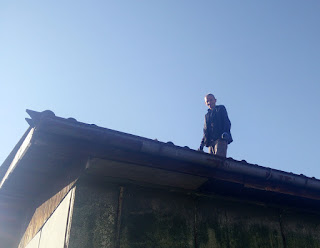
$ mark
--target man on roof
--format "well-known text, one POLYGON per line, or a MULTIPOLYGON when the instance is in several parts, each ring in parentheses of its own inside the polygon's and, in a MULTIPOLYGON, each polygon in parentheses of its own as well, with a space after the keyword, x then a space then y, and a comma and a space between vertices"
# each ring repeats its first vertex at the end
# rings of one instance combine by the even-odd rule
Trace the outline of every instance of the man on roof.
POLYGON ((230 132, 231 124, 225 106, 221 105, 216 105, 216 99, 213 94, 207 94, 205 97, 205 104, 209 107, 208 112, 205 116, 205 119, 203 133, 203 137, 200 146, 198 150, 203 151, 203 146, 209 147, 209 153, 223 157, 226 157, 227 153, 227 147, 233 140, 230 132))

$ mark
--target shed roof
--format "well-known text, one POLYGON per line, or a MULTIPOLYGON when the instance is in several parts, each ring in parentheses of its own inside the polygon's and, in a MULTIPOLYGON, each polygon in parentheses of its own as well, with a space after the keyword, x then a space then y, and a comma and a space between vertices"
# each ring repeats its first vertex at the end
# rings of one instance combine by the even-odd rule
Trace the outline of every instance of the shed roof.
POLYGON ((0 168, 0 239, 8 242, 1 244, 9 248, 19 241, 33 214, 34 210, 63 189, 73 185, 78 178, 110 181, 119 184, 141 184, 148 187, 163 187, 195 194, 215 195, 276 206, 283 208, 293 207, 309 211, 318 211, 320 204, 320 180, 282 171, 228 158, 221 157, 193 150, 187 147, 179 147, 170 142, 166 143, 80 122, 72 118, 62 118, 57 116, 51 111, 36 112, 31 110, 26 110, 30 117, 26 119, 30 126, 0 168))
MULTIPOLYGON (((231 158, 225 158, 193 150, 187 147, 179 147, 170 142, 166 143, 129 134, 80 122, 72 118, 62 118, 57 116, 51 111, 36 112, 31 110, 26 110, 30 117, 26 119, 30 127, 9 156, 0 168, 0 204, 2 199, 26 199, 35 195, 45 197, 44 188, 53 188, 57 183, 57 178, 68 170, 71 164, 76 168, 81 169, 81 173, 94 177, 107 177, 120 181, 127 181, 165 186, 209 194, 214 193, 273 201, 289 201, 299 205, 302 198, 304 203, 317 204, 320 199, 320 180, 308 177, 248 163, 244 161, 238 161, 231 158)), ((69 177, 79 177, 79 172, 72 174, 73 170, 69 170, 69 177)))

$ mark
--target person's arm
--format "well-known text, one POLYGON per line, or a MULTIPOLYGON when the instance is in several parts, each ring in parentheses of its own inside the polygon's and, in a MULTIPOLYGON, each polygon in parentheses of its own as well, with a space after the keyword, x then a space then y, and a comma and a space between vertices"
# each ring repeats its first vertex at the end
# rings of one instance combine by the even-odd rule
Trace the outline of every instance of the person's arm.
POLYGON ((207 124, 206 119, 205 117, 203 132, 203 137, 201 141, 200 146, 198 150, 201 151, 203 151, 203 147, 205 146, 207 137, 207 124))
POLYGON ((223 114, 224 130, 224 132, 226 132, 230 133, 231 123, 229 119, 227 111, 225 107, 223 106, 222 105, 223 114))
POLYGON ((223 119, 223 136, 225 137, 221 137, 229 142, 227 143, 229 144, 233 141, 230 131, 231 127, 231 123, 229 118, 228 115, 226 108, 223 106, 222 105, 223 119), (226 133, 228 134, 225 134, 226 133))

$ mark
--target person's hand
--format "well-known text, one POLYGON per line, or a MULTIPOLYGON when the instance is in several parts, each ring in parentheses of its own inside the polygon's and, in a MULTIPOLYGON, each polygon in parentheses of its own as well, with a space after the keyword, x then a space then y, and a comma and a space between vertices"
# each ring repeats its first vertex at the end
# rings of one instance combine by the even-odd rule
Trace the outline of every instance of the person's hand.
POLYGON ((198 151, 203 152, 203 147, 201 145, 198 149, 198 151))
POLYGON ((230 140, 230 135, 226 132, 224 132, 221 136, 222 139, 228 141, 230 140))

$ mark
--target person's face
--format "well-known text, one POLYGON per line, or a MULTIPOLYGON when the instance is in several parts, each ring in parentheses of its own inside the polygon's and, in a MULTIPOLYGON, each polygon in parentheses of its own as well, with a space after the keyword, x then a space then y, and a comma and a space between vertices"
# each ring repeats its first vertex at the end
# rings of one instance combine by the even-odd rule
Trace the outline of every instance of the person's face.
POLYGON ((214 108, 216 104, 216 100, 213 96, 209 95, 210 96, 206 96, 205 99, 205 104, 211 109, 213 109, 214 108))

